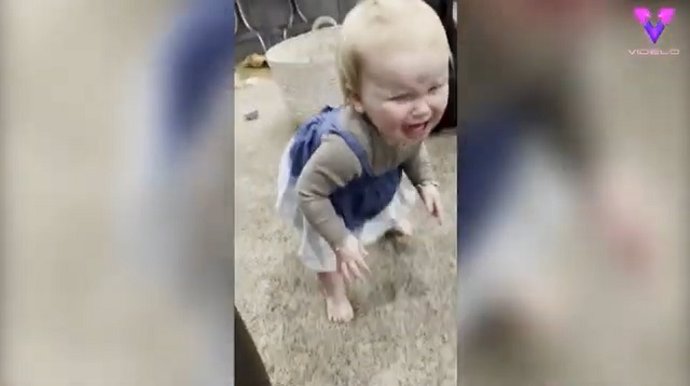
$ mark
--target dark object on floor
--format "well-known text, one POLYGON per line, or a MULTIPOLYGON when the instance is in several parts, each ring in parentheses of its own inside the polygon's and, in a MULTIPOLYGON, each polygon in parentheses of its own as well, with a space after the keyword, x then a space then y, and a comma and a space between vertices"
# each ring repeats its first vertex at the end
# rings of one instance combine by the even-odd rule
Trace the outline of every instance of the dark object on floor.
MULTIPOLYGON (((457 30, 453 14, 453 0, 425 0, 437 13, 443 24, 455 63, 457 63, 457 30)), ((449 95, 448 104, 444 114, 439 124, 433 129, 432 134, 436 134, 447 129, 453 129, 457 127, 457 73, 456 68, 453 64, 449 64, 449 95)))
POLYGON ((259 114, 258 110, 254 110, 244 115, 245 120, 250 121, 252 121, 258 119, 259 115, 259 114))
POLYGON ((264 364, 260 356, 253 340, 248 330, 237 309, 234 309, 235 317, 235 386, 271 386, 270 378, 267 374, 264 364))

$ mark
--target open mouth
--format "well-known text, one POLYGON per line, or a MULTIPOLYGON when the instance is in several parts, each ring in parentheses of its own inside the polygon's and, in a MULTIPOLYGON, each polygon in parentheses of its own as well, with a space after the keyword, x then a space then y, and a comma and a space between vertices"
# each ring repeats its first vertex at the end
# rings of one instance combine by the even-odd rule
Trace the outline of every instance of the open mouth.
POLYGON ((426 131, 429 121, 424 121, 426 122, 422 122, 413 124, 409 124, 404 126, 403 130, 408 137, 417 137, 423 135, 426 131))

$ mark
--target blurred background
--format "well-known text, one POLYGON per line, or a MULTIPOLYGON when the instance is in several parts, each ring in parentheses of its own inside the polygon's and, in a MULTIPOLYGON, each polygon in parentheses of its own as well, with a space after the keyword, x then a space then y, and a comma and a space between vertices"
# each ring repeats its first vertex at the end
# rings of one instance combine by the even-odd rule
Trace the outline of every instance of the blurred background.
POLYGON ((466 0, 459 4, 460 141, 458 151, 459 286, 458 291, 459 380, 467 386, 517 385, 687 385, 687 251, 688 175, 686 170, 688 137, 688 5, 682 1, 549 0, 482 1, 466 0), (653 24, 660 7, 675 7, 675 17, 654 45, 633 13, 633 6, 648 6, 653 24), (636 49, 654 49, 680 54, 635 56, 636 49))
POLYGON ((228 385, 232 376, 232 272, 231 268, 232 196, 231 122, 233 3, 211 0, 188 2, 171 0, 102 2, 98 1, 42 1, 4 1, 2 11, 2 172, 3 214, 0 384, 9 385, 228 385), (193 105, 212 93, 221 107, 213 120, 192 118, 200 109, 193 105), (200 80, 189 74, 210 75, 212 81, 200 80), (220 85, 211 93, 204 84, 220 85), (214 63, 213 68, 193 62, 198 57, 203 64, 214 63), (224 51, 231 60, 217 60, 224 51))

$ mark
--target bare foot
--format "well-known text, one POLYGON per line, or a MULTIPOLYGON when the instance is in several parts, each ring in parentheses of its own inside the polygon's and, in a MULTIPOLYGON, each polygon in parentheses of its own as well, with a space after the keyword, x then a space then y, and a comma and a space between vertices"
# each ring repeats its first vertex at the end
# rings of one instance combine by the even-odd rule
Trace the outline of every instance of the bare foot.
POLYGON ((326 310, 329 321, 339 323, 343 323, 348 322, 352 320, 354 316, 354 312, 351 304, 347 297, 340 299, 333 297, 326 297, 326 310))
POLYGON ((343 276, 338 272, 322 272, 317 274, 321 285, 321 291, 325 298, 326 304, 326 310, 329 321, 339 323, 349 322, 353 319, 354 315, 353 307, 347 297, 346 288, 343 276))
POLYGON ((396 222, 395 226, 392 229, 393 232, 399 235, 403 236, 408 237, 412 236, 413 232, 413 227, 410 221, 405 219, 396 222))

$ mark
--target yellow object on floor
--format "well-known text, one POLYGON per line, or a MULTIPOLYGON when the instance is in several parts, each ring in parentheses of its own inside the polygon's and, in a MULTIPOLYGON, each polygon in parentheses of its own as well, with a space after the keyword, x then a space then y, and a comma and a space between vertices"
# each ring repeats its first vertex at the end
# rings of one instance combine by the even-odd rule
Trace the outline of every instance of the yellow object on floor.
POLYGON ((243 68, 244 67, 255 68, 259 68, 266 67, 267 65, 266 57, 264 55, 256 54, 251 54, 244 59, 242 63, 243 68))

